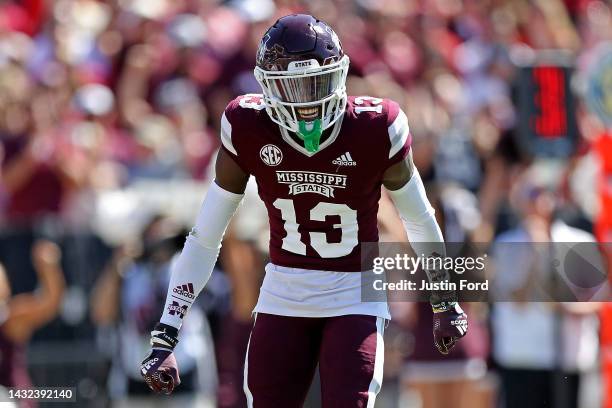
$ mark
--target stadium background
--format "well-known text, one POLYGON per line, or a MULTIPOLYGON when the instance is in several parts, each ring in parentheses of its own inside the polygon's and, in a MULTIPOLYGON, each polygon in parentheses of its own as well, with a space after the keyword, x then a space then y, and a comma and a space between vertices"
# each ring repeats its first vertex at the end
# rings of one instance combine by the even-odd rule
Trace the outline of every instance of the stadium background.
MULTIPOLYGON (((204 0, 0 0, 0 259, 9 281, 0 279, 7 316, 21 309, 24 317, 0 327, 1 375, 5 385, 28 383, 18 366, 26 365, 34 386, 75 386, 80 406, 169 405, 170 400, 151 400, 136 377, 149 330, 162 308, 168 266, 193 219, 211 176, 210 162, 219 146, 219 120, 226 103, 238 94, 259 92, 252 72, 256 47, 266 27, 281 15, 306 11, 326 21, 336 30, 351 61, 348 83, 349 94, 392 98, 400 103, 408 117, 414 141, 414 159, 440 216, 447 240, 488 243, 504 232, 523 225, 533 240, 544 239, 536 221, 522 210, 543 188, 557 206, 554 216, 606 240, 612 217, 607 174, 612 171, 612 149, 609 140, 610 81, 595 82, 589 75, 606 41, 612 41, 612 7, 608 0, 342 0, 338 1, 204 0), (38 318, 27 313, 36 306, 44 309, 38 318), (537 73, 531 65, 546 65, 537 73)), ((505 328, 489 304, 470 305, 471 333, 450 362, 422 351, 421 342, 431 345, 426 307, 403 304, 393 305, 396 321, 388 329, 385 380, 377 407, 490 407, 517 390, 547 400, 547 406, 570 407, 571 394, 578 389, 581 407, 598 407, 607 398, 605 369, 611 362, 605 305, 555 305, 555 318, 580 321, 565 339, 584 339, 584 353, 553 350, 558 365, 514 360, 498 342, 505 328), (543 377, 529 377, 535 371, 562 380, 538 383, 543 377)), ((242 407, 241 363, 265 259, 266 217, 251 191, 226 238, 219 265, 193 316, 189 338, 183 341, 191 386, 173 401, 184 406, 242 407)), ((537 336, 541 321, 521 318, 519 307, 513 316, 526 336, 515 346, 536 356, 548 347, 537 336)), ((405 240, 387 200, 381 204, 381 234, 388 241, 405 240)), ((309 397, 308 406, 317 407, 316 393, 309 397)))

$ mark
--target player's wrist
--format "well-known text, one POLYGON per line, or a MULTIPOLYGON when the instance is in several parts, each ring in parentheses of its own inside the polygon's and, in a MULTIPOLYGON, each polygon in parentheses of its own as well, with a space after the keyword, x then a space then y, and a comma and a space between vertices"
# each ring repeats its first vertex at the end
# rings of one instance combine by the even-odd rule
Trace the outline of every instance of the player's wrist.
POLYGON ((432 292, 430 298, 430 302, 432 309, 434 313, 440 313, 452 310, 458 305, 457 295, 455 291, 447 291, 445 292, 432 292))
POLYGON ((165 350, 172 352, 178 343, 178 329, 174 327, 160 322, 156 324, 151 334, 150 342, 152 349, 156 349, 165 350))

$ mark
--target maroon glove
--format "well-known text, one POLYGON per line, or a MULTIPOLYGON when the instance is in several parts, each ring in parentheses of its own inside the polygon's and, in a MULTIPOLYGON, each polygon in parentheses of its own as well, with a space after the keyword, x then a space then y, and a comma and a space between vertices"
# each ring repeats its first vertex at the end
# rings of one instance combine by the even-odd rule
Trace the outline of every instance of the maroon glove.
POLYGON ((152 332, 151 345, 152 343, 152 351, 143 361, 141 365, 141 374, 149 387, 156 393, 171 394, 175 387, 180 384, 180 380, 177 363, 173 353, 173 348, 178 342, 178 331, 173 327, 161 324, 158 324, 152 332))
POLYGON ((434 308, 433 327, 434 343, 440 353, 447 355, 454 346, 457 340, 464 336, 467 332, 468 328, 468 323, 467 316, 460 307, 458 303, 453 303, 442 309, 434 308))

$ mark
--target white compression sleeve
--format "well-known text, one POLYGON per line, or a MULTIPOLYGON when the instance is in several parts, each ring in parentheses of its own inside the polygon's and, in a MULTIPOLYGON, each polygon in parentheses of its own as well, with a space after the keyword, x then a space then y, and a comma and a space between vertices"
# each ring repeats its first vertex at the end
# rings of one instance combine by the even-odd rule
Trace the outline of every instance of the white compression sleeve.
POLYGON ((225 190, 213 182, 209 188, 198 215, 195 225, 187 238, 183 249, 177 260, 172 266, 171 276, 164 309, 160 322, 180 329, 184 317, 192 304, 207 282, 211 274, 219 253, 223 236, 231 218, 235 212, 243 197, 243 194, 236 194, 225 190))
MULTIPOLYGON (((440 229, 435 218, 435 211, 428 200, 423 183, 418 172, 415 168, 412 176, 408 183, 399 189, 389 193, 399 213, 407 233, 411 246, 417 257, 446 256, 445 243, 440 229)), ((455 291, 432 291, 430 301, 435 310, 443 311, 456 300, 455 291)), ((442 267, 441 269, 424 269, 429 281, 434 282, 450 281, 450 273, 442 267)))
POLYGON ((388 191, 398 211, 406 230, 411 245, 417 256, 423 255, 427 256, 435 252, 443 256, 445 255, 445 249, 443 236, 435 218, 435 211, 428 200, 422 180, 417 169, 415 167, 412 177, 404 186, 397 190, 392 191, 388 191))

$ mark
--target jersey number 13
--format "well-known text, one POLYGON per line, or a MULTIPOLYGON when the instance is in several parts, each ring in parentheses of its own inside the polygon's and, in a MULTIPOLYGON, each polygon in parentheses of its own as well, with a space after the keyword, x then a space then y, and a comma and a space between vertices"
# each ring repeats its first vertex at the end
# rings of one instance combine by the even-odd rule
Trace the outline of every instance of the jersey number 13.
MULTIPOLYGON (((341 229, 341 237, 340 242, 334 243, 327 242, 326 234, 322 232, 310 232, 310 246, 323 258, 335 258, 345 256, 351 253, 358 242, 358 233, 357 212, 344 204, 320 202, 310 210, 310 220, 317 221, 326 221, 327 216, 340 216, 340 223, 333 225, 333 228, 341 229)), ((299 224, 296 219, 296 215, 294 205, 292 200, 279 198, 273 202, 274 207, 280 210, 286 232, 286 236, 283 238, 282 249, 301 255, 306 255, 307 247, 301 240, 301 235, 299 231, 299 224)))

